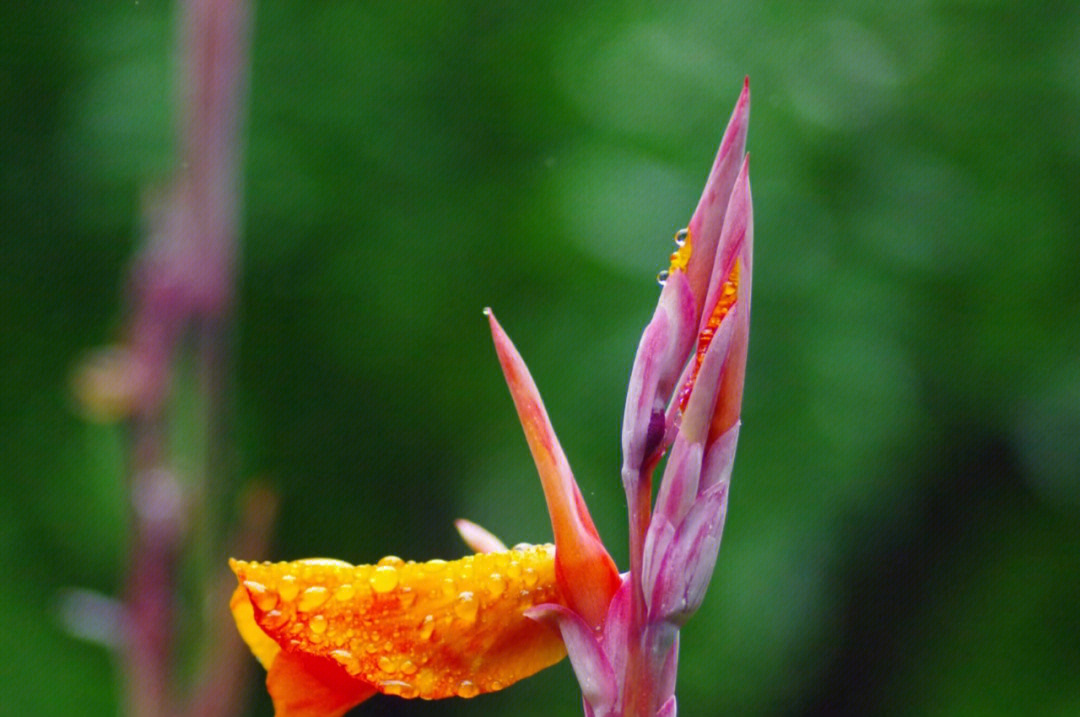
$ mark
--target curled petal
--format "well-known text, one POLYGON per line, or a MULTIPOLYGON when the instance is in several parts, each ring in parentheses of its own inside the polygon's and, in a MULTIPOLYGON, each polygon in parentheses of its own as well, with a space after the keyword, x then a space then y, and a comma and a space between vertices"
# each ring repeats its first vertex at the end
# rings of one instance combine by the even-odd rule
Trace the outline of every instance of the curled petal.
POLYGON ((339 665, 330 660, 300 653, 285 652, 278 656, 269 668, 266 682, 268 691, 275 707, 275 717, 339 717, 352 708, 375 694, 375 688, 366 683, 355 680, 339 665))
POLYGON ((629 627, 632 619, 632 585, 628 572, 622 576, 622 583, 611 602, 601 638, 601 643, 604 654, 615 664, 622 664, 627 651, 626 641, 630 631, 629 627))
POLYGON ((725 256, 723 266, 730 268, 730 261, 726 256, 726 246, 721 238, 721 230, 725 223, 728 203, 745 151, 750 105, 749 82, 747 78, 726 129, 701 197, 689 223, 689 237, 694 246, 686 267, 687 275, 697 303, 697 315, 701 317, 707 304, 706 297, 719 245, 721 255, 725 256))
POLYGON ((508 548, 499 538, 476 523, 463 519, 457 519, 454 524, 465 544, 478 553, 505 552, 508 548))
POLYGON ((666 466, 662 483, 656 499, 656 512, 663 515, 671 522, 676 524, 680 522, 698 496, 704 449, 703 443, 690 441, 684 433, 680 433, 677 437, 666 466))
POLYGON ((685 274, 681 271, 673 271, 666 282, 653 317, 643 333, 632 369, 624 413, 622 437, 624 464, 623 476, 636 476, 659 448, 667 428, 665 411, 693 345, 696 329, 695 301, 685 274))
POLYGON ((620 584, 618 572, 600 538, 548 417, 537 388, 520 355, 491 312, 486 309, 497 354, 540 476, 552 524, 556 547, 556 574, 567 604, 596 628, 602 624, 609 602, 620 584))
POLYGON ((702 492, 720 483, 729 483, 732 472, 741 423, 736 424, 714 441, 711 442, 703 463, 699 491, 702 492))
POLYGON ((658 567, 650 601, 650 616, 681 626, 700 606, 715 566, 726 510, 728 485, 720 482, 704 492, 678 527, 658 567))
POLYGON ((663 514, 658 512, 653 515, 647 533, 643 553, 643 561, 641 585, 646 606, 651 612, 654 595, 658 594, 657 583, 661 576, 661 569, 665 564, 665 560, 676 532, 675 525, 663 514))
POLYGON ((672 695, 657 712, 657 717, 676 717, 676 699, 674 695, 672 695))
MULTIPOLYGON (((729 203, 722 244, 726 248, 730 248, 735 255, 732 261, 732 271, 736 271, 736 324, 721 379, 720 389, 709 434, 710 441, 729 430, 736 422, 740 414, 747 356, 751 296, 753 228, 752 201, 749 179, 748 157, 743 163, 729 203)), ((710 292, 709 301, 721 301, 728 284, 726 282, 710 292)))
POLYGON ((690 393, 683 414, 680 433, 687 441, 695 443, 705 443, 712 423, 723 372, 735 332, 740 307, 736 305, 726 312, 712 336, 702 356, 700 367, 690 387, 690 393))
POLYGON ((585 700, 597 714, 608 714, 614 704, 617 693, 616 676, 611 663, 603 651, 592 628, 578 615, 565 607, 557 605, 541 605, 527 611, 526 615, 535 620, 553 623, 560 631, 585 700))
POLYGON ((314 560, 272 564, 231 561, 240 585, 233 599, 233 613, 242 636, 269 671, 268 679, 277 686, 270 690, 281 715, 336 715, 338 711, 282 712, 287 701, 303 692, 305 681, 328 686, 343 702, 374 691, 410 698, 471 697, 481 693, 499 690, 560 660, 566 653, 558 634, 524 616, 525 610, 537 604, 563 602, 555 577, 553 545, 470 556, 454 561, 406 562, 393 556, 374 565, 352 566, 338 561, 314 560))

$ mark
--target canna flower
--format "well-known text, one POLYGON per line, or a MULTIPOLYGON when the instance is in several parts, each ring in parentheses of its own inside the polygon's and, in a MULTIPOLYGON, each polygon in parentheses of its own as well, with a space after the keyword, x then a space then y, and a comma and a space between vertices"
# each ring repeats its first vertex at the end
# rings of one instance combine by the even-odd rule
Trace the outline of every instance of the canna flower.
POLYGON ((509 550, 485 529, 458 520, 459 533, 477 554, 454 561, 407 562, 392 556, 361 567, 325 558, 273 564, 230 561, 240 583, 230 604, 240 633, 268 672, 267 684, 278 717, 334 717, 378 692, 409 698, 469 697, 502 689, 568 656, 581 686, 586 717, 674 717, 679 630, 701 604, 715 564, 723 526, 737 438, 748 341, 753 223, 746 148, 750 88, 746 81, 700 199, 687 228, 678 232, 656 311, 642 335, 631 373, 622 431, 623 473, 630 523, 630 571, 620 574, 601 540, 525 363, 490 310, 486 311, 497 354, 542 483, 554 535, 554 545, 519 545, 509 550), (651 476, 666 454, 667 459, 654 506, 651 476))

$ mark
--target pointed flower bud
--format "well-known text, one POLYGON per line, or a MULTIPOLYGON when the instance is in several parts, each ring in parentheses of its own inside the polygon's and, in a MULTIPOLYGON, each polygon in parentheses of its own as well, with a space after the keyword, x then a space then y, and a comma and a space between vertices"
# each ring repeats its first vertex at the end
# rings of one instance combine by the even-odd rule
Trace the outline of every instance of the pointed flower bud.
POLYGON ((522 358, 489 309, 487 313, 497 354, 540 476, 552 524, 556 546, 555 569, 566 603, 595 629, 602 624, 609 603, 620 583, 618 572, 599 536, 547 414, 537 388, 522 358))
POLYGON ((728 482, 734 457, 746 361, 749 323, 751 265, 753 224, 748 165, 744 159, 727 206, 704 315, 695 352, 684 372, 685 382, 673 407, 682 418, 656 501, 656 508, 645 541, 641 586, 652 618, 681 625, 700 606, 715 563, 726 511, 728 482))

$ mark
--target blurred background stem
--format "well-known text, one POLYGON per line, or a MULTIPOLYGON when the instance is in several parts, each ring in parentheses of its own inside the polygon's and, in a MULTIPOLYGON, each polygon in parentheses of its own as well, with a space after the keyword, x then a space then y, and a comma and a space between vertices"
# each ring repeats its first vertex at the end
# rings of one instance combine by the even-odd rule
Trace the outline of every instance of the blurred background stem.
MULTIPOLYGON (((227 390, 240 198, 239 158, 248 63, 249 6, 241 0, 188 0, 179 4, 179 166, 163 195, 149 209, 148 234, 133 265, 128 343, 120 376, 132 401, 129 418, 130 486, 133 525, 126 590, 126 634, 122 654, 127 710, 132 717, 172 717, 189 709, 202 715, 233 714, 244 673, 228 655, 240 649, 231 631, 221 631, 210 615, 198 615, 191 652, 200 663, 189 696, 181 687, 181 620, 177 602, 182 566, 192 565, 199 612, 224 610, 221 557, 224 538, 222 504, 230 470, 227 390), (193 422, 197 440, 173 440, 185 421, 193 422), (197 393, 194 401, 182 400, 173 394, 186 389, 197 393), (210 672, 205 666, 231 666, 222 676, 210 672), (194 367, 194 381, 181 381, 186 367, 194 367), (196 407, 184 417, 184 406, 196 407)), ((241 518, 241 528, 268 533, 269 520, 249 514, 241 518)), ((249 500, 247 513, 272 510, 272 500, 249 500)), ((239 536, 251 548, 259 535, 239 536)))

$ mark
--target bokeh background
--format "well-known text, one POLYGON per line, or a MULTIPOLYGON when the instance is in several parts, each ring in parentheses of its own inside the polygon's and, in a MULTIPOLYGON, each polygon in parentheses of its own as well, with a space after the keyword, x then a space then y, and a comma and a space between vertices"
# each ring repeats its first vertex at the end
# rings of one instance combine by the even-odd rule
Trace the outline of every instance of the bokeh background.
MULTIPOLYGON (((678 693, 683 714, 1080 714, 1080 5, 1070 2, 953 2, 399 3, 261 0, 256 8, 244 169, 243 248, 233 374, 232 496, 256 477, 280 494, 280 516, 269 556, 278 560, 324 554, 364 563, 388 553, 419 559, 462 555, 451 519, 469 516, 511 542, 550 539, 542 495, 490 345, 480 308, 491 304, 529 362, 603 536, 622 566, 627 565, 618 448, 624 390, 637 338, 654 305, 672 233, 688 219, 745 74, 752 78, 750 142, 756 230, 754 315, 742 434, 724 543, 706 604, 685 630, 678 693)), ((72 585, 115 594, 123 580, 127 539, 123 429, 84 421, 71 398, 70 372, 87 350, 116 339, 124 317, 123 284, 141 233, 140 197, 175 167, 175 7, 162 1, 4 4, 0 12, 0 215, 0 367, 0 713, 116 715, 119 698, 109 651, 66 634, 57 618, 56 596, 72 585)), ((578 690, 566 662, 495 696, 433 704, 378 697, 355 714, 580 715, 578 690)), ((249 715, 271 714, 253 672, 249 715)))

